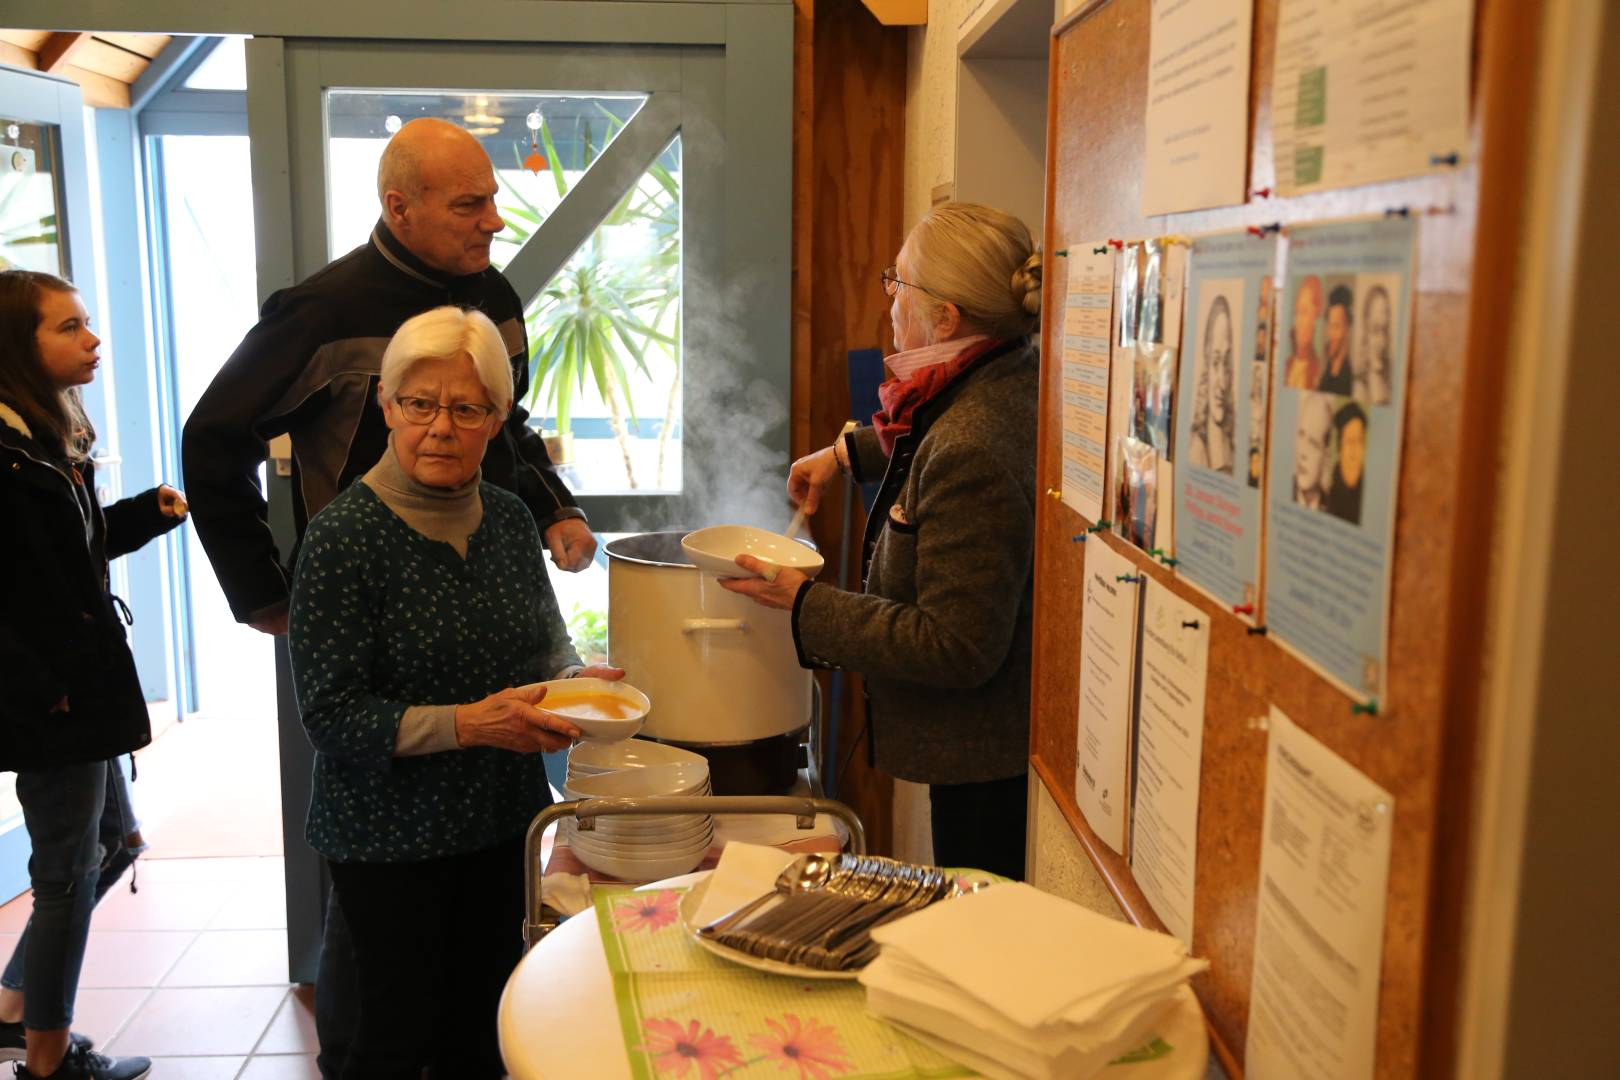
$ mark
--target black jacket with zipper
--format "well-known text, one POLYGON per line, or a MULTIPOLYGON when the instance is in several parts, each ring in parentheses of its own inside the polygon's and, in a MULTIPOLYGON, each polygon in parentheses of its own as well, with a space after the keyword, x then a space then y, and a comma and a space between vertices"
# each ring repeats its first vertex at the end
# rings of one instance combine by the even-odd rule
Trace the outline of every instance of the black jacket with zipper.
POLYGON ((0 411, 0 662, 0 770, 40 769, 107 759, 146 746, 151 740, 147 709, 120 614, 121 603, 109 591, 108 560, 130 552, 180 523, 162 513, 155 488, 102 509, 96 497, 93 465, 87 462, 74 468, 36 442, 8 409, 0 411))

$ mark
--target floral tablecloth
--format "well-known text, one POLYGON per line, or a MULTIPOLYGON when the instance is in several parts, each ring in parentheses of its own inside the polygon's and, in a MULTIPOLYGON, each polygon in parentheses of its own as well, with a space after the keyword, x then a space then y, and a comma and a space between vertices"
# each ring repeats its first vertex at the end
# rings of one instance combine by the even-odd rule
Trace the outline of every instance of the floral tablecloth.
POLYGON ((680 921, 678 907, 684 888, 635 892, 598 888, 594 901, 633 1076, 638 1080, 717 1080, 721 1077, 774 1077, 780 1080, 906 1080, 977 1075, 865 1011, 864 990, 856 982, 790 978, 748 970, 717 958, 695 946, 680 921))

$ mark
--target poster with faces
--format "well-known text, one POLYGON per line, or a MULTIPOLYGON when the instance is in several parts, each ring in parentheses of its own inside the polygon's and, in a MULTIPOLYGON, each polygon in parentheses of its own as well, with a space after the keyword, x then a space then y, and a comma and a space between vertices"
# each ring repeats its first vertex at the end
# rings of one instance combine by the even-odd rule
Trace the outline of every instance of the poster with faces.
POLYGON ((1359 700, 1382 702, 1387 662, 1387 623, 1414 274, 1416 230, 1413 220, 1394 218, 1301 227, 1291 230, 1285 287, 1276 313, 1275 390, 1269 441, 1264 617, 1272 635, 1359 700))
POLYGON ((1188 325, 1177 400, 1175 445, 1177 449, 1175 536, 1177 573, 1226 606, 1257 608, 1260 573, 1261 480, 1263 474, 1273 317, 1273 287, 1279 243, 1275 235, 1260 237, 1241 231, 1198 238, 1192 244, 1186 292, 1188 325))

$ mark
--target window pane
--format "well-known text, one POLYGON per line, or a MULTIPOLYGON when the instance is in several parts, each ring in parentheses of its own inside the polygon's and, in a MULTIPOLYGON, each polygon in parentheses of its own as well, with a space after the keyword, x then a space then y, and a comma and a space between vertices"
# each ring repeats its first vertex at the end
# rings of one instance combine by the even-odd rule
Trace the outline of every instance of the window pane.
MULTIPOLYGON (((551 158, 555 155, 564 171, 583 172, 584 163, 594 159, 645 102, 645 94, 597 94, 485 93, 427 90, 382 91, 337 89, 327 91, 329 252, 333 259, 365 242, 380 213, 376 191, 377 169, 383 149, 394 131, 413 118, 436 117, 459 125, 478 138, 500 174, 503 205, 526 205, 537 220, 505 214, 510 235, 526 236, 560 201, 551 158), (539 126, 531 131, 529 124, 537 114, 539 126)), ((516 244, 497 244, 491 260, 503 270, 517 250, 516 244)))
MULTIPOLYGON (((528 408, 571 490, 578 494, 667 494, 681 491, 681 143, 678 136, 539 296, 526 298, 531 357, 528 408)), ((402 123, 420 116, 437 116, 462 126, 479 138, 496 168, 498 206, 505 224, 490 254, 494 266, 503 269, 545 222, 646 100, 645 94, 496 94, 332 89, 327 94, 329 237, 333 258, 364 243, 380 215, 374 186, 382 148, 402 123)))
POLYGON ((553 460, 562 462, 563 475, 575 493, 678 493, 682 485, 681 456, 681 144, 679 137, 625 195, 607 219, 530 305, 527 316, 531 355, 529 410, 534 423, 554 435, 553 460))
MULTIPOLYGON (((161 166, 161 223, 164 229, 172 354, 168 358, 178 417, 183 422, 228 356, 257 320, 255 243, 248 138, 243 136, 163 136, 155 160, 161 166)), ((199 710, 213 716, 255 717, 275 714, 273 639, 236 623, 193 527, 183 530, 189 566, 190 617, 199 710)))
POLYGON ((227 37, 218 43, 206 58, 185 81, 184 85, 187 89, 241 91, 246 91, 246 81, 244 39, 240 37, 227 37))
POLYGON ((59 137, 56 125, 38 125, 0 118, 0 269, 27 269, 69 277, 70 273, 60 223, 62 219, 59 137))

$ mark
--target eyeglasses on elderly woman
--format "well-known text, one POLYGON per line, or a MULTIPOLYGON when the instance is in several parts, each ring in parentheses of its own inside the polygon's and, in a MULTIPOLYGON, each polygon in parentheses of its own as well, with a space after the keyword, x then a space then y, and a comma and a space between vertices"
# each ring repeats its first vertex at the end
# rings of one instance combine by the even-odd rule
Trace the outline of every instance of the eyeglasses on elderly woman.
POLYGON ((881 272, 880 277, 886 296, 893 297, 897 292, 899 287, 903 285, 910 288, 914 288, 938 299, 943 299, 924 287, 913 283, 901 280, 897 276, 898 269, 897 265, 891 265, 881 272))
POLYGON ((396 395, 395 399, 405 420, 416 425, 426 425, 434 423, 440 411, 448 411, 454 426, 465 429, 475 429, 483 425, 496 410, 493 406, 464 402, 442 404, 426 397, 396 395))

